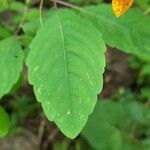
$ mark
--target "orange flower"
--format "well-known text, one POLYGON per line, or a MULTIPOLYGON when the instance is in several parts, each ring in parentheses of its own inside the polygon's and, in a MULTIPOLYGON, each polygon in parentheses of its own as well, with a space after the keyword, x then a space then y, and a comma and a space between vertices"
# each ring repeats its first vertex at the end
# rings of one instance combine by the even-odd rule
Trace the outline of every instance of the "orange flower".
POLYGON ((116 16, 118 17, 122 15, 132 6, 133 2, 133 0, 112 0, 112 8, 116 16))

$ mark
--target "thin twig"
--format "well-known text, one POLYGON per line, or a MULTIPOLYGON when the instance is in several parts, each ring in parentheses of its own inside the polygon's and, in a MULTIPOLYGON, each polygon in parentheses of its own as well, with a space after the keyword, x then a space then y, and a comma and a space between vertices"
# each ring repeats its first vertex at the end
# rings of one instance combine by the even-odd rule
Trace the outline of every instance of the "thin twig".
POLYGON ((45 150, 46 149, 47 149, 49 144, 53 142, 54 141, 56 137, 59 132, 58 128, 54 128, 56 129, 53 129, 51 133, 50 133, 43 146, 45 150))
POLYGON ((57 10, 57 5, 56 0, 53 0, 55 10, 56 8, 57 10))
POLYGON ((79 10, 80 12, 84 12, 85 13, 93 16, 97 16, 98 15, 91 12, 89 12, 85 10, 82 8, 80 8, 80 7, 67 2, 59 0, 49 0, 53 2, 55 1, 55 3, 58 3, 63 5, 67 7, 69 7, 73 9, 79 10))
POLYGON ((75 9, 81 10, 81 8, 77 6, 64 1, 58 0, 51 0, 52 2, 61 4, 68 7, 75 9))
POLYGON ((55 138, 57 135, 59 131, 58 128, 55 128, 51 133, 48 138, 47 140, 48 142, 52 142, 55 138))
POLYGON ((39 126, 39 130, 36 140, 37 147, 40 147, 42 140, 43 134, 45 129, 46 119, 42 119, 39 126))

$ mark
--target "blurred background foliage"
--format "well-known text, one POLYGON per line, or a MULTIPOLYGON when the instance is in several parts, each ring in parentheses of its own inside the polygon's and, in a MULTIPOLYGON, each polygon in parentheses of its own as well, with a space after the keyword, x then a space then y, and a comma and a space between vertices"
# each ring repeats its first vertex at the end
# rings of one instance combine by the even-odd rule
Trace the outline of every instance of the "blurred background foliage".
MULTIPOLYGON (((81 134, 76 139, 72 140, 65 137, 52 122, 47 121, 38 103, 36 102, 32 87, 27 82, 27 75, 26 66, 19 80, 10 92, 10 93, 3 97, 0 103, 8 113, 10 117, 10 129, 8 135, 4 138, 0 138, 0 150, 25 150, 23 149, 35 150, 39 149, 44 150, 91 150, 97 149, 98 150, 150 150, 150 62, 136 57, 136 56, 127 54, 116 49, 108 47, 106 54, 107 64, 104 76, 104 87, 102 93, 98 97, 98 101, 94 113, 90 116, 89 120, 81 134)), ((39 0, 29 0, 25 1, 21 0, 0 0, 0 40, 9 37, 17 32, 20 41, 24 50, 24 58, 25 60, 28 53, 28 46, 40 25, 39 18, 39 0), (23 19, 23 23, 19 22, 23 19)), ((111 0, 69 0, 68 2, 78 6, 83 6, 96 5, 102 3, 111 3, 111 0)), ((135 0, 133 7, 140 9, 145 15, 150 16, 150 0, 135 0)), ((43 21, 51 15, 51 7, 53 6, 53 2, 45 0, 43 6, 43 21)), ((0 108, 0 115, 6 115, 3 109, 0 108)), ((58 4, 59 7, 65 7, 59 4, 58 4)), ((1 121, 0 126, 2 126, 1 121)))

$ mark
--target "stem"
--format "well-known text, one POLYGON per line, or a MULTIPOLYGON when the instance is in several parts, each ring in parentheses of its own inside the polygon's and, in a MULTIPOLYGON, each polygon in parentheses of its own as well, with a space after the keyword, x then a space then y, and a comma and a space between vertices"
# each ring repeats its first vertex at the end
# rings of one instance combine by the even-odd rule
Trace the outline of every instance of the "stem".
POLYGON ((92 16, 96 16, 98 15, 91 12, 89 12, 77 6, 64 1, 58 0, 49 0, 53 2, 55 1, 55 3, 58 3, 71 8, 78 10, 81 12, 83 12, 92 16))
POLYGON ((28 5, 26 4, 22 18, 18 26, 18 28, 16 32, 15 32, 17 35, 22 26, 25 20, 28 10, 28 5))
POLYGON ((51 0, 52 2, 61 4, 68 7, 76 9, 81 10, 80 7, 77 6, 64 1, 58 0, 51 0))
POLYGON ((39 18, 41 26, 43 25, 42 16, 42 10, 43 4, 43 0, 40 1, 39 12, 39 18))
POLYGON ((57 10, 57 4, 56 0, 53 0, 55 10, 56 8, 57 10))

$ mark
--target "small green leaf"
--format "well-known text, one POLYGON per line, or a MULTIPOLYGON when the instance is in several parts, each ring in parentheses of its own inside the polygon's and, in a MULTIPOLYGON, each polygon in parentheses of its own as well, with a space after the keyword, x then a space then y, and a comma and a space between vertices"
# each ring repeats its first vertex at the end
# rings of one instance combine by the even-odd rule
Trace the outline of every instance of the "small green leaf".
POLYGON ((0 0, 0 11, 3 11, 9 7, 9 1, 7 0, 0 0))
POLYGON ((20 10, 24 10, 26 6, 25 5, 24 3, 17 1, 12 1, 10 5, 10 9, 17 12, 20 10))
POLYGON ((14 84, 18 81, 20 74, 21 71, 23 66, 23 55, 20 44, 18 42, 16 38, 13 37, 11 38, 0 41, 0 86, 0 98, 4 95, 8 93, 11 89, 14 84))
POLYGON ((5 136, 8 132, 9 128, 9 116, 8 115, 2 107, 0 105, 0 137, 1 137, 5 136))
MULTIPOLYGON (((39 15, 37 18, 33 19, 31 19, 33 20, 22 25, 22 28, 26 35, 27 34, 32 36, 36 36, 35 35, 37 31, 41 26, 39 18, 39 15)), ((42 17, 42 22, 45 23, 46 22, 48 18, 50 18, 53 13, 53 11, 55 10, 51 9, 50 10, 44 13, 42 17)))
POLYGON ((10 37, 12 33, 11 32, 8 28, 3 26, 3 25, 0 24, 0 40, 2 40, 2 39, 10 37))
POLYGON ((39 30, 30 47, 31 49, 28 56, 27 61, 27 65, 29 69, 29 82, 33 85, 36 96, 39 102, 41 102, 44 110, 49 120, 54 121, 65 135, 71 138, 76 137, 83 128, 88 118, 88 115, 92 113, 94 107, 97 99, 97 94, 101 91, 103 83, 103 79, 102 75, 104 71, 105 61, 104 53, 105 49, 105 45, 103 41, 100 33, 91 23, 77 15, 70 10, 64 9, 55 12, 39 30))

